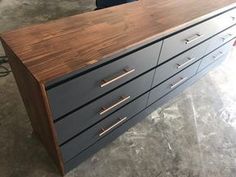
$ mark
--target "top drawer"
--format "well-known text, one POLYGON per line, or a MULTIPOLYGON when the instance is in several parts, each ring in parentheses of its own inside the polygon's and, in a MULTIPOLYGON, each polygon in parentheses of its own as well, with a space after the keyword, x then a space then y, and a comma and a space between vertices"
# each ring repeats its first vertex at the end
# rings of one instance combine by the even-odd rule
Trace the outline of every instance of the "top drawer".
POLYGON ((79 107, 90 101, 95 98, 109 91, 133 78, 156 66, 161 46, 161 42, 159 42, 122 58, 95 70, 74 79, 63 84, 50 89, 47 92, 48 97, 54 120, 79 107))
POLYGON ((234 9, 232 10, 227 12, 211 19, 197 25, 193 27, 183 31, 164 40, 162 50, 158 64, 160 64, 171 58, 184 51, 188 49, 205 40, 210 37, 227 28, 235 24, 236 22, 235 15, 236 17, 236 10, 234 9))

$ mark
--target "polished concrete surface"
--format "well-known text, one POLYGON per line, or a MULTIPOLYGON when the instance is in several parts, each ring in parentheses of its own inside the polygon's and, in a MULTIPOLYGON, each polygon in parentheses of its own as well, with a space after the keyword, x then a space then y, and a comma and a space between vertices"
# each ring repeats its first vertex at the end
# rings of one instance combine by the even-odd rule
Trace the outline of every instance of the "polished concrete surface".
MULTIPOLYGON (((84 162, 77 168, 66 175, 66 177, 103 177, 107 176, 114 177, 236 177, 236 68, 236 49, 234 49, 228 58, 223 64, 212 71, 181 94, 167 103, 105 148, 84 162)), ((13 76, 11 74, 4 78, 0 78, 0 177, 60 177, 57 169, 41 144, 32 133, 30 123, 21 99, 13 76)), ((42 22, 94 9, 94 4, 93 0, 53 0, 49 1, 45 0, 0 0, 0 32, 31 24, 42 22)), ((0 54, 4 53, 0 49, 0 54)))

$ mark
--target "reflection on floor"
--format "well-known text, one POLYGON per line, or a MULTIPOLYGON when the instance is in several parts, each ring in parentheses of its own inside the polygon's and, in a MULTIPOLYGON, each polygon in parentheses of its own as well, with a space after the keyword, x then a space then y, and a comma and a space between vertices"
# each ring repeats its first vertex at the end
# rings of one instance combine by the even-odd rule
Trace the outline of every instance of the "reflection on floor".
MULTIPOLYGON (((236 177, 236 91, 236 49, 234 49, 229 57, 223 64, 212 71, 185 91, 180 95, 163 106, 98 153, 84 162, 77 168, 65 176, 68 177, 102 177, 106 176, 119 177, 236 177)), ((60 176, 56 168, 44 149, 37 139, 33 136, 31 127, 12 74, 4 78, 0 78, 0 176, 5 177, 56 177, 60 176)), ((0 31, 17 27, 22 25, 48 20, 47 17, 60 17, 64 15, 60 14, 54 14, 52 10, 57 10, 67 16, 70 10, 75 8, 80 9, 77 5, 86 2, 73 0, 68 1, 58 0, 51 1, 7 0, 0 0, 0 31), (48 8, 46 14, 43 18, 40 9, 42 7, 48 8), (31 18, 27 16, 29 8, 35 16, 35 18, 31 18), (9 22, 6 26, 2 26, 3 22, 9 22), (23 18, 17 21, 17 15, 23 18), (6 12, 6 6, 10 11, 6 12), (6 14, 2 13, 5 8, 6 14)), ((93 7, 91 1, 85 8, 93 7)))

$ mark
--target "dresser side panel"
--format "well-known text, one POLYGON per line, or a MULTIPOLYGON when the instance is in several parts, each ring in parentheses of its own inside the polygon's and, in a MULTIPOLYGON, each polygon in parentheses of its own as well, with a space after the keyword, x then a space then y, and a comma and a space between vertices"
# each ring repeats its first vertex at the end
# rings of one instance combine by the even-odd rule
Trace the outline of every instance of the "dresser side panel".
POLYGON ((24 65, 3 41, 3 46, 6 54, 9 59, 9 62, 13 72, 19 91, 23 100, 24 104, 32 125, 34 132, 39 139, 46 148, 49 154, 53 159, 56 163, 60 170, 61 174, 65 175, 64 174, 64 166, 62 162, 61 153, 58 145, 56 140, 56 136, 55 129, 53 125, 53 122, 48 104, 44 85, 38 82, 31 74, 24 65))

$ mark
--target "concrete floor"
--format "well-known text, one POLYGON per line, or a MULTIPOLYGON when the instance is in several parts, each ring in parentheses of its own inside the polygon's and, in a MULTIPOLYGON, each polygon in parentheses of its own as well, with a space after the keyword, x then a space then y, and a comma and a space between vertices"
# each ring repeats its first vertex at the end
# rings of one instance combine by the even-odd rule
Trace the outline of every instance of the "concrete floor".
MULTIPOLYGON (((84 162, 77 168, 65 176, 67 177, 102 177, 106 176, 119 177, 236 177, 236 137, 236 72, 235 68, 236 64, 236 50, 234 49, 228 59, 220 66, 211 72, 185 91, 180 95, 156 111, 105 148, 100 151, 95 155, 84 162)), ((60 175, 53 163, 40 143, 32 134, 30 123, 18 91, 12 73, 4 78, 0 78, 0 177, 59 177, 60 175)), ((53 0, 49 1, 43 0, 0 0, 0 32, 31 24, 43 22, 50 20, 91 10, 95 7, 93 0, 53 0)), ((0 55, 4 52, 0 48, 0 55)))

